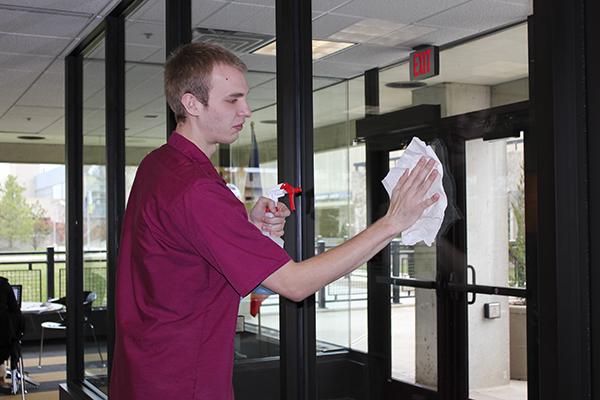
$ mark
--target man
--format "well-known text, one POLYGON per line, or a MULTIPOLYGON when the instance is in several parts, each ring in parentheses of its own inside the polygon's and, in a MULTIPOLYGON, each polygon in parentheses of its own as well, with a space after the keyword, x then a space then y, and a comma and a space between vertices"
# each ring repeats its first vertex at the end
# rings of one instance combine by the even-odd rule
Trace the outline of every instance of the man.
POLYGON ((11 393, 11 386, 5 381, 6 369, 4 362, 11 356, 15 348, 18 344, 23 327, 22 322, 21 312, 12 288, 7 278, 0 276, 0 370, 0 393, 11 393))
POLYGON ((438 200, 438 195, 425 199, 424 195, 438 175, 432 170, 434 161, 421 160, 416 168, 402 177, 394 191, 387 214, 373 225, 339 247, 305 261, 297 263, 257 228, 281 235, 289 209, 262 197, 248 216, 243 206, 230 191, 208 159, 220 144, 231 144, 237 139, 245 121, 251 114, 247 101, 248 87, 244 75, 246 67, 236 56, 217 46, 197 43, 182 46, 169 57, 165 66, 165 90, 167 100, 177 119, 177 127, 165 145, 149 154, 140 164, 128 202, 121 239, 116 292, 116 343, 110 387, 110 400, 163 399, 232 400, 233 343, 239 300, 260 284, 294 301, 299 301, 361 265, 417 220, 424 210, 438 200), (267 209, 275 214, 271 219, 265 216, 267 209))

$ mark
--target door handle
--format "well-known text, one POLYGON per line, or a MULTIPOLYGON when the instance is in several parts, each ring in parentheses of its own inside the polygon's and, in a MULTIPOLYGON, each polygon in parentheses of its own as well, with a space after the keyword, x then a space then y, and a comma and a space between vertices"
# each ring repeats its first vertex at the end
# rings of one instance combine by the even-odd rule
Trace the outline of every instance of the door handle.
MULTIPOLYGON (((475 268, 471 265, 467 265, 467 275, 469 270, 472 272, 472 285, 476 285, 476 273, 475 268)), ((472 297, 469 301, 468 297, 468 293, 467 295, 468 303, 470 305, 475 303, 476 299, 476 293, 471 293, 472 295, 472 297)), ((468 280, 467 278, 467 282, 468 284, 468 280)))

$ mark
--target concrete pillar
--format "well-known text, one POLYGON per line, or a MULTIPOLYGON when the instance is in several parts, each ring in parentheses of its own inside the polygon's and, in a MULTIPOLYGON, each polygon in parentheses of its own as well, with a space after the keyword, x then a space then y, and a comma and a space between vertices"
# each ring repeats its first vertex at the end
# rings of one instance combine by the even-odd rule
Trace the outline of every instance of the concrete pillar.
MULTIPOLYGON (((476 140, 466 143, 467 163, 467 262, 477 270, 477 280, 478 284, 508 286, 508 201, 506 179, 507 174, 506 153, 506 144, 504 140, 489 142, 476 140)), ((469 316, 469 376, 470 388, 481 388, 508 384, 510 378, 509 367, 509 320, 508 297, 477 295, 476 303, 468 306, 469 316), (500 302, 501 316, 497 319, 485 319, 483 311, 485 302, 500 302)))
MULTIPOLYGON (((437 387, 437 330, 436 295, 435 290, 423 289, 417 288, 415 294, 415 376, 416 383, 431 387, 437 387)), ((427 280, 436 280, 436 246, 429 247, 421 243, 414 246, 414 262, 415 278, 427 280)))

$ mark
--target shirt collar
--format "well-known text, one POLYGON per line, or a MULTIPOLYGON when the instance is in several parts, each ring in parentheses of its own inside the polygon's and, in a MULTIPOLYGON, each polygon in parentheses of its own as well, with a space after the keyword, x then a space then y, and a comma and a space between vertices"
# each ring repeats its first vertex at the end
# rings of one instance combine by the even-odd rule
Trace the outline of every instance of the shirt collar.
POLYGON ((174 148, 189 157, 201 163, 211 163, 210 159, 206 156, 200 148, 199 148, 192 142, 177 132, 173 131, 169 138, 167 142, 169 146, 174 148))

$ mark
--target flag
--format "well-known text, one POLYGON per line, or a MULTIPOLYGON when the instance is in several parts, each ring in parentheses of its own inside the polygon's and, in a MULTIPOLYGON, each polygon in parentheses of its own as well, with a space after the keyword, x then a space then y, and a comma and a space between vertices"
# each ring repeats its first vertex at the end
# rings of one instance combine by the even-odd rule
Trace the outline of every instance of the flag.
MULTIPOLYGON (((251 122, 251 141, 248 166, 246 170, 246 178, 244 192, 244 197, 246 204, 250 203, 251 208, 262 194, 262 187, 259 160, 259 151, 254 128, 254 122, 251 122)), ((259 313, 261 303, 273 293, 260 285, 250 294, 250 313, 254 318, 259 313)))
POLYGON ((263 294, 259 292, 259 289, 264 289, 260 286, 252 292, 250 296, 250 314, 254 317, 256 317, 260 311, 260 307, 263 301, 268 298, 271 294, 263 294))
POLYGON ((250 202, 251 208, 261 195, 262 197, 262 187, 259 160, 259 152, 254 127, 254 122, 251 122, 251 141, 248 166, 246 169, 246 176, 244 192, 244 198, 247 203, 250 202))

